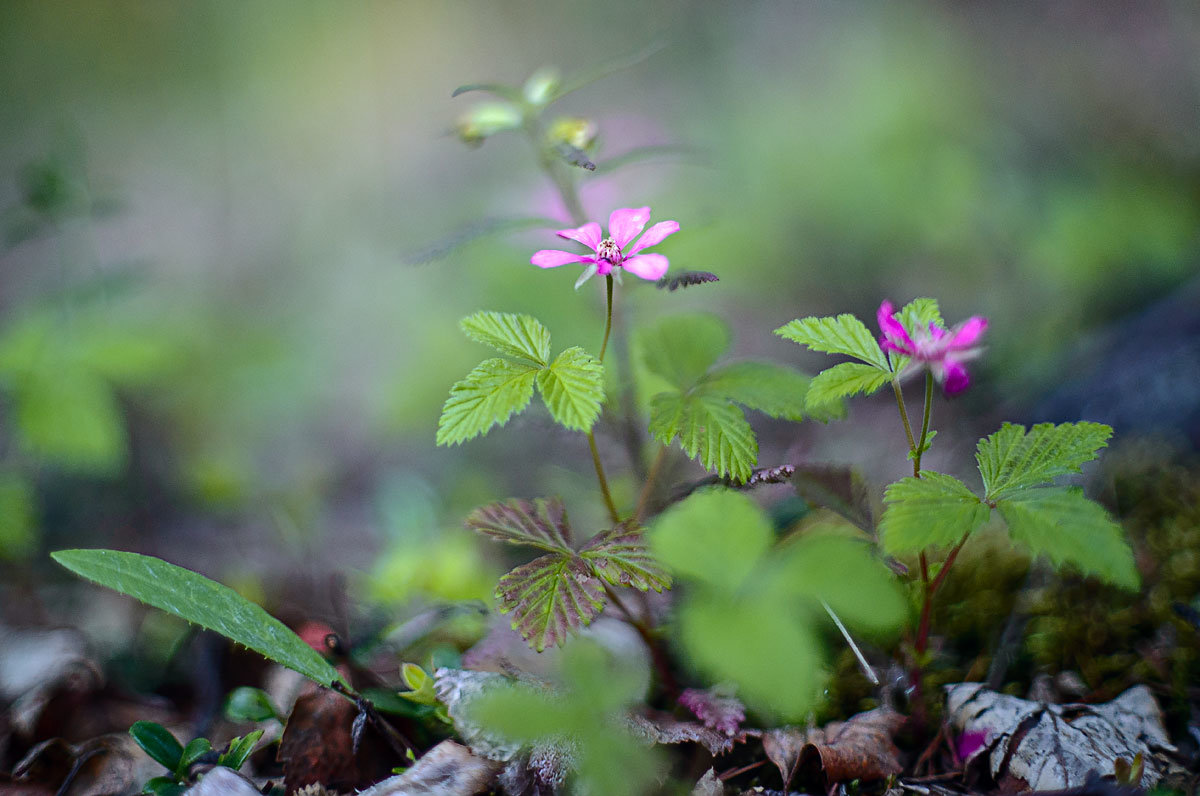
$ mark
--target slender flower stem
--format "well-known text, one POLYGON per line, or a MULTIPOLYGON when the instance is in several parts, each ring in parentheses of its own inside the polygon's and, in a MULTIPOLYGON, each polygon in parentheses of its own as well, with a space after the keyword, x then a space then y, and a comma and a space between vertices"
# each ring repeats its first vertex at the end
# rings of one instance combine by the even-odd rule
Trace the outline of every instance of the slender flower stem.
POLYGON ((926 370, 923 418, 919 442, 914 452, 914 476, 919 475, 921 459, 927 443, 930 421, 933 390, 933 374, 926 370))
POLYGON ((612 274, 606 274, 606 322, 604 335, 598 358, 603 363, 611 332, 613 315, 614 280, 612 274))
POLYGON ((587 435, 591 454, 598 481, 607 510, 614 525, 621 521, 610 491, 605 473, 599 454, 594 434, 590 430, 587 435))
POLYGON ((864 673, 872 684, 876 686, 880 686, 880 681, 874 671, 840 619, 827 602, 822 599, 821 603, 827 613, 834 622, 852 651, 864 673))
MULTIPOLYGON (((915 455, 916 445, 909 420, 901 388, 898 379, 893 379, 892 385, 910 449, 915 455)), ((914 470, 914 476, 918 476, 919 470, 914 470)))
POLYGON ((652 495, 656 480, 659 476, 667 457, 668 450, 667 446, 660 445, 659 450, 651 466, 637 503, 633 519, 637 523, 641 522, 649 506, 649 502, 652 495))

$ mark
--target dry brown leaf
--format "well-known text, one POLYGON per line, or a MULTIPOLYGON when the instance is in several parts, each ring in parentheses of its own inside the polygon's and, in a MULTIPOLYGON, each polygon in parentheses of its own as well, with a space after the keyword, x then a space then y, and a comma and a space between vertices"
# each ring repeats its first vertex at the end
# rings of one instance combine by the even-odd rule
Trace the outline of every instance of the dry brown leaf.
POLYGON ((240 774, 224 766, 215 766, 203 775, 199 782, 185 791, 184 796, 261 796, 260 792, 250 781, 240 774))
POLYGON ((18 785, 27 786, 40 785, 50 787, 51 791, 76 796, 99 796, 131 790, 150 777, 161 773, 161 767, 142 752, 127 734, 115 734, 98 737, 77 745, 69 743, 60 738, 49 739, 33 747, 13 769, 13 779, 18 785))
POLYGON ((356 754, 353 739, 353 726, 358 713, 356 704, 328 689, 316 689, 297 700, 282 736, 277 757, 284 765, 286 791, 290 794, 309 784, 321 784, 331 789, 346 790, 368 786, 387 776, 394 765, 401 762, 368 721, 356 754))
POLYGON ((724 796, 725 791, 724 784, 716 774, 714 769, 710 768, 698 781, 694 787, 691 796, 724 796))
POLYGON ((698 743, 703 746, 713 755, 723 754, 731 750, 733 745, 732 739, 722 732, 695 722, 681 722, 666 714, 656 714, 648 716, 635 715, 628 716, 627 723, 635 736, 653 744, 698 743))
POLYGON ((987 739, 967 760, 986 755, 992 776, 998 781, 1008 778, 1035 790, 1054 790, 1084 786, 1091 771, 1110 774, 1118 757, 1130 761, 1141 753, 1145 766, 1140 786, 1150 788, 1166 773, 1170 761, 1163 755, 1175 753, 1163 726, 1161 712, 1149 689, 1142 685, 1131 688, 1109 703, 1091 705, 1077 704, 1057 705, 1030 701, 988 690, 976 682, 947 686, 947 720, 960 733, 983 733, 987 739))
POLYGON ((888 708, 877 709, 852 716, 847 722, 833 722, 825 727, 806 731, 796 728, 782 728, 764 732, 762 738, 765 754, 779 768, 786 790, 798 774, 802 781, 818 784, 826 790, 832 784, 856 779, 868 781, 882 779, 902 771, 898 750, 891 738, 905 720, 904 716, 888 708))
POLYGON ((503 764, 473 754, 467 747, 447 739, 427 752, 405 773, 385 780, 362 792, 357 796, 471 796, 491 790, 503 764))

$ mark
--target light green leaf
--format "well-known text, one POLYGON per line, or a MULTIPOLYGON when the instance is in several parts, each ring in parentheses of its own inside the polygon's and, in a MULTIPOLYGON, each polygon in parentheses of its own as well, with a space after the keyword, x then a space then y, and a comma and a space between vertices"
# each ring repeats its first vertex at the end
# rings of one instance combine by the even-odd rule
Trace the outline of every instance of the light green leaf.
POLYGON ((1112 434, 1112 427, 1087 421, 1056 425, 1049 423, 1035 425, 1027 434, 1023 426, 1005 423, 1000 430, 979 442, 976 457, 983 480, 987 500, 995 500, 1017 490, 1046 483, 1057 476, 1080 471, 1082 464, 1095 458, 1112 434))
POLYGON ((0 560, 15 560, 25 558, 35 551, 37 539, 37 527, 33 492, 28 481, 15 474, 0 474, 0 560))
POLYGON ((661 393, 651 400, 649 431, 661 444, 668 445, 678 436, 682 450, 689 456, 696 459, 707 469, 721 476, 728 475, 738 481, 746 481, 757 461, 758 446, 753 430, 738 407, 719 398, 700 395, 685 396, 674 393, 661 393))
POLYGON ((1119 524, 1114 521, 1100 505, 1086 498, 1079 488, 1045 487, 1009 492, 1005 498, 997 501, 996 507, 1006 522, 1012 538, 1028 547, 1036 554, 1046 555, 1055 566, 1072 565, 1084 572, 1126 589, 1137 591, 1140 581, 1131 549, 1119 524))
POLYGON ((152 557, 133 553, 98 549, 76 549, 51 553, 53 559, 76 574, 215 632, 313 680, 327 686, 334 682, 345 682, 335 669, 311 647, 284 625, 261 608, 225 586, 191 571, 152 557))
POLYGON ((512 613, 512 628, 518 631, 534 650, 541 652, 548 646, 560 645, 565 642, 571 632, 586 627, 603 608, 605 600, 602 584, 582 558, 573 554, 552 553, 538 558, 507 573, 500 579, 495 592, 502 613, 512 613))
POLYGON ((512 499, 487 505, 474 510, 464 522, 468 528, 496 539, 513 544, 522 544, 551 552, 572 553, 570 528, 562 501, 556 498, 548 500, 534 500, 512 499))
POLYGON ((805 396, 809 387, 810 378, 795 370, 774 364, 754 362, 740 362, 719 369, 708 374, 695 391, 700 394, 723 398, 776 418, 800 421, 804 418, 805 396))
POLYGON ((489 346, 504 354, 525 359, 544 367, 548 363, 550 354, 550 333, 537 319, 527 315, 482 311, 463 319, 460 323, 460 328, 471 339, 489 346))
POLYGON ((809 317, 795 320, 775 330, 776 334, 820 352, 851 356, 885 371, 890 371, 888 360, 876 339, 862 322, 851 314, 842 314, 835 317, 809 317))
POLYGON ((740 588, 772 543, 773 531, 768 519, 752 500, 744 494, 729 489, 711 489, 698 492, 671 507, 657 518, 649 535, 649 541, 654 554, 663 565, 682 578, 699 582, 715 589, 731 592, 740 588))
POLYGON ((463 379, 453 385, 440 417, 436 441, 438 445, 457 444, 487 432, 493 425, 506 423, 512 415, 525 409, 531 399, 538 369, 531 365, 498 358, 483 361, 463 379))
POLYGON ((860 363, 847 362, 836 365, 821 372, 813 378, 807 396, 807 404, 809 411, 829 404, 840 399, 861 393, 869 395, 891 381, 894 374, 874 366, 860 363))
POLYGON ((605 394, 603 365, 597 359, 579 347, 572 347, 561 352, 550 365, 537 373, 537 383, 545 403, 555 421, 569 430, 589 431, 599 415, 605 394))
POLYGON ((670 587, 671 579, 648 549, 644 531, 637 525, 623 524, 594 536, 580 551, 580 555, 594 567, 596 573, 610 585, 660 592, 670 587))
POLYGON ((30 455, 66 468, 87 472, 112 473, 124 465, 127 454, 127 442, 123 416, 112 390, 102 379, 82 369, 61 369, 44 367, 32 372, 20 382, 15 395, 15 426, 21 446, 30 455))
POLYGON ((761 581, 776 593, 790 594, 826 601, 847 625, 876 633, 897 630, 907 618, 907 601, 895 577, 861 538, 853 538, 829 529, 810 528, 799 539, 784 545, 770 557, 769 572, 761 581))
POLYGON ((936 299, 924 297, 915 299, 900 309, 896 314, 898 319, 911 336, 917 327, 927 327, 931 322, 945 329, 945 323, 940 312, 939 304, 936 299))
POLYGON ((803 616, 788 610, 787 604, 756 594, 739 599, 699 590, 688 594, 679 611, 680 638, 689 659, 714 682, 730 681, 738 685, 738 696, 757 711, 773 719, 801 722, 821 700, 821 687, 825 679, 824 651, 803 616))
POLYGON ((881 542, 885 551, 894 554, 920 551, 932 546, 956 544, 966 534, 974 531, 990 517, 990 509, 961 482, 950 476, 925 469, 919 478, 904 478, 887 487, 884 498, 887 505, 880 523, 881 542))
POLYGON ((637 332, 633 340, 638 360, 646 370, 664 379, 681 392, 689 390, 730 346, 731 338, 728 326, 716 316, 705 314, 687 314, 667 317, 637 332))

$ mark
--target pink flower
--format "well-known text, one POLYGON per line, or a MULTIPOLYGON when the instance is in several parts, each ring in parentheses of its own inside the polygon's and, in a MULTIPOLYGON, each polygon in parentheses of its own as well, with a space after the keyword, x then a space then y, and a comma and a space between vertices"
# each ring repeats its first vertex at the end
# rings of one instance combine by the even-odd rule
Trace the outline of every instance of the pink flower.
POLYGON ((974 346, 987 327, 988 320, 979 316, 974 316, 948 330, 931 321, 927 328, 918 326, 911 336, 896 317, 891 302, 883 301, 878 312, 878 322, 882 332, 880 344, 883 349, 910 357, 911 361, 905 370, 915 370, 927 367, 948 394, 960 393, 969 386, 970 378, 963 363, 978 356, 982 349, 974 346))
POLYGON ((531 263, 545 269, 572 263, 586 263, 587 267, 577 283, 577 287, 594 274, 609 275, 618 267, 646 280, 658 280, 667 272, 669 263, 667 258, 660 254, 639 254, 642 250, 659 243, 680 228, 676 221, 662 221, 650 227, 637 242, 633 242, 643 230, 650 217, 651 208, 643 207, 638 209, 624 208, 613 211, 609 220, 609 237, 603 239, 600 225, 594 221, 577 228, 556 231, 560 237, 577 241, 592 250, 593 254, 582 255, 560 250, 540 250, 531 257, 531 263))

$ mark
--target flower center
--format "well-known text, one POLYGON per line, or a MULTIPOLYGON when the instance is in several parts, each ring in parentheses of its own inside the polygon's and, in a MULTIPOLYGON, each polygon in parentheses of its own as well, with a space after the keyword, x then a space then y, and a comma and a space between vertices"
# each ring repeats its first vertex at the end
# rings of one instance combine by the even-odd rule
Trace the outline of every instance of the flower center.
POLYGON ((623 256, 620 248, 613 239, 609 238, 602 241, 596 250, 597 255, 599 259, 604 260, 614 266, 622 264, 623 256))

